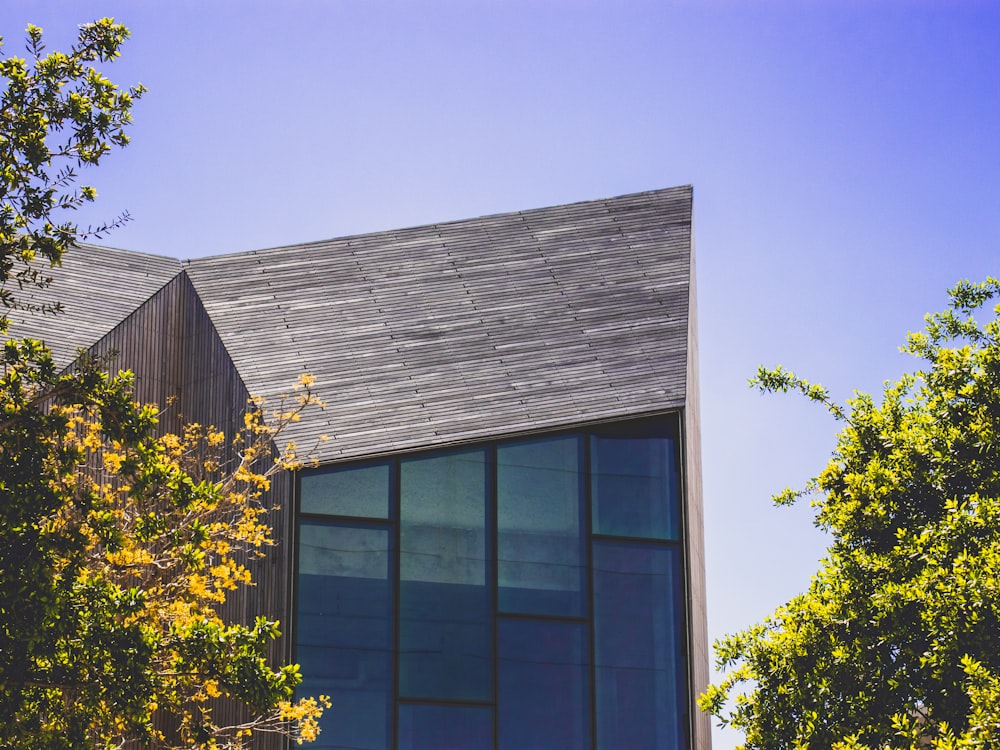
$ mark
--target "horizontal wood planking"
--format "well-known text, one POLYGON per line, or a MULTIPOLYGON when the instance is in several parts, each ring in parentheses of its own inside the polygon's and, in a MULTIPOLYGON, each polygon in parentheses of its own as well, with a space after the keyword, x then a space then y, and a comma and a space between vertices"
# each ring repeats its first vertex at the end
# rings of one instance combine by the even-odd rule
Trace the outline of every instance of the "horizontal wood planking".
POLYGON ((68 249, 60 267, 42 271, 53 278, 52 285, 45 289, 26 289, 23 295, 24 302, 35 305, 61 303, 64 311, 56 315, 16 312, 11 315, 11 326, 8 338, 35 338, 43 340, 52 352, 57 366, 66 367, 75 359, 78 349, 89 347, 122 321, 182 270, 181 263, 178 259, 84 244, 68 249))
POLYGON ((297 442, 310 444, 321 432, 332 438, 319 449, 322 461, 382 454, 388 443, 400 450, 434 446, 488 434, 518 433, 580 419, 581 412, 636 414, 684 405, 691 228, 691 190, 685 187, 577 204, 191 261, 186 269, 251 391, 272 397, 289 387, 300 372, 311 372, 330 410, 303 420, 291 433, 297 442))

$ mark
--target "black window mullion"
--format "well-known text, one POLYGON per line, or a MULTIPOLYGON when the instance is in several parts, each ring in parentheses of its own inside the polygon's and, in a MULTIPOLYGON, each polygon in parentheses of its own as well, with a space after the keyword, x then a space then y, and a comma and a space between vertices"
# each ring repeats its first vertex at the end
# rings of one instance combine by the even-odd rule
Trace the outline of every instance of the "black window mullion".
POLYGON ((637 536, 624 536, 608 534, 592 534, 592 540, 598 541, 651 546, 672 547, 684 549, 683 539, 666 539, 652 538, 637 536))
POLYGON ((491 443, 487 456, 487 518, 489 543, 491 548, 487 563, 493 567, 488 573, 491 584, 491 591, 493 614, 492 650, 493 668, 493 698, 492 702, 493 714, 493 749, 499 748, 499 714, 498 710, 499 692, 499 654, 498 649, 499 551, 497 467, 497 443, 491 443))
POLYGON ((588 614, 589 664, 590 678, 589 685, 591 736, 591 750, 595 750, 597 741, 596 669, 595 632, 594 622, 593 549, 592 511, 591 446, 592 442, 590 433, 583 433, 583 459, 582 463, 585 536, 586 577, 588 614))
POLYGON ((392 561, 393 606, 392 611, 393 644, 392 677, 392 725, 390 735, 391 748, 398 748, 399 740, 399 670, 400 630, 399 623, 400 601, 400 557, 401 551, 400 528, 400 462, 398 458, 392 461, 391 468, 390 516, 394 545, 392 561))
POLYGON ((290 663, 295 664, 299 663, 297 656, 298 633, 299 625, 297 616, 299 601, 299 528, 301 524, 301 515, 299 511, 300 499, 299 488, 301 473, 296 471, 290 484, 292 495, 290 499, 293 514, 289 527, 292 531, 293 536, 286 548, 291 558, 289 562, 290 575, 289 588, 290 593, 285 622, 292 623, 287 636, 289 640, 289 645, 286 650, 290 652, 290 663))
POLYGON ((494 704, 490 701, 465 700, 457 699, 442 699, 414 698, 400 697, 398 701, 399 705, 433 706, 448 707, 461 707, 492 708, 494 704))

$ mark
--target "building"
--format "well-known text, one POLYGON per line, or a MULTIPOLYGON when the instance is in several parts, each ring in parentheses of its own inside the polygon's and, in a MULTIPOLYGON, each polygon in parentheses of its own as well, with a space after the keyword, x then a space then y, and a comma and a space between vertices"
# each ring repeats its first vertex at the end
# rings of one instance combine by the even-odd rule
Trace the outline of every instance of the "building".
POLYGON ((334 700, 318 748, 694 749, 710 747, 708 720, 693 703, 708 681, 702 537, 691 187, 680 187, 581 203, 188 261, 91 246, 70 252, 50 291, 68 310, 54 327, 50 318, 15 321, 10 334, 42 337, 63 365, 70 364, 78 347, 118 352, 118 364, 135 371, 139 400, 176 399, 175 415, 233 430, 250 393, 273 399, 308 371, 329 408, 306 417, 286 435, 301 446, 315 445, 320 467, 280 477, 271 490, 278 550, 254 572, 258 585, 233 605, 234 617, 263 613, 286 624, 285 654, 302 665, 305 693, 328 693, 334 700), (107 294, 92 294, 97 273, 107 294))

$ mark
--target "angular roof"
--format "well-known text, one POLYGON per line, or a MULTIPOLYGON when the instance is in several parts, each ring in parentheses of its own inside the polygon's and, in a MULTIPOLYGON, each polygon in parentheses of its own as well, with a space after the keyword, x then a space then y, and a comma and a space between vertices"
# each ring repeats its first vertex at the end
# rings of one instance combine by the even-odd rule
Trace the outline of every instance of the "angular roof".
MULTIPOLYGON (((312 374, 327 410, 308 414, 285 435, 305 449, 326 434, 316 457, 326 461, 357 458, 681 408, 685 403, 692 276, 692 188, 685 186, 592 201, 187 261, 88 245, 69 252, 50 289, 34 299, 61 299, 67 312, 58 317, 36 315, 12 320, 11 335, 45 339, 61 365, 69 365, 78 347, 90 347, 139 308, 155 305, 153 295, 180 271, 188 277, 247 390, 274 403, 304 373, 312 374)), ((151 338, 188 335, 177 320, 166 328, 136 333, 147 349, 151 338)), ((163 342, 161 358, 179 350, 163 342)))
POLYGON ((185 269, 249 391, 273 401, 305 372, 313 374, 327 409, 306 418, 287 435, 305 448, 321 433, 330 437, 319 449, 320 460, 334 460, 441 445, 499 434, 512 434, 682 407, 685 399, 692 232, 692 188, 680 187, 606 199, 189 261, 185 269))
POLYGON ((111 330, 182 270, 181 260, 160 256, 81 243, 65 253, 61 266, 50 270, 53 281, 49 288, 25 290, 23 297, 25 302, 36 304, 62 302, 63 312, 55 315, 15 312, 10 315, 10 338, 40 338, 49 348, 58 367, 68 366, 75 358, 78 349, 90 347, 111 330))

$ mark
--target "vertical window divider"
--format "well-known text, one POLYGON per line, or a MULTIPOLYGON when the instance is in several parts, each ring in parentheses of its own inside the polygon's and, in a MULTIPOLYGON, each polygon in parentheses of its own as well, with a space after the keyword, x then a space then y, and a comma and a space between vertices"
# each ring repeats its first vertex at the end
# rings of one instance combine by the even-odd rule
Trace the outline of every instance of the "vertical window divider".
POLYGON ((291 495, 289 502, 292 507, 292 514, 288 527, 292 538, 287 546, 288 568, 290 577, 288 591, 290 592, 287 603, 286 622, 290 624, 285 635, 288 640, 284 650, 289 657, 289 663, 299 663, 297 656, 297 650, 299 623, 297 615, 299 600, 299 528, 301 523, 300 502, 300 493, 299 489, 301 472, 296 471, 289 483, 291 495))
POLYGON ((390 748, 397 749, 399 741, 399 675, 400 629, 399 624, 400 602, 400 566, 401 544, 400 531, 401 507, 401 471, 400 458, 393 458, 390 467, 390 486, 389 519, 392 526, 393 548, 390 575, 393 593, 392 612, 392 633, 393 653, 392 660, 391 703, 392 725, 390 735, 390 748))
POLYGON ((597 719, 596 688, 597 684, 594 613, 593 559, 592 504, 591 447, 592 439, 590 431, 583 431, 582 436, 581 470, 583 487, 583 519, 585 538, 584 552, 585 564, 589 659, 589 696, 591 748, 596 748, 598 739, 597 734, 597 719))
POLYGON ((487 472, 487 506, 486 519, 490 549, 487 559, 488 575, 491 583, 492 627, 492 649, 493 667, 492 672, 493 682, 492 686, 493 724, 493 749, 499 748, 499 674, 500 664, 498 635, 499 627, 498 615, 499 605, 498 583, 499 573, 498 488, 498 457, 497 442, 492 442, 486 458, 487 472))

